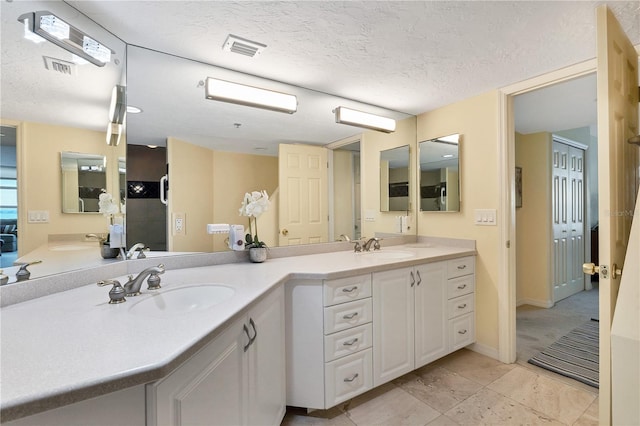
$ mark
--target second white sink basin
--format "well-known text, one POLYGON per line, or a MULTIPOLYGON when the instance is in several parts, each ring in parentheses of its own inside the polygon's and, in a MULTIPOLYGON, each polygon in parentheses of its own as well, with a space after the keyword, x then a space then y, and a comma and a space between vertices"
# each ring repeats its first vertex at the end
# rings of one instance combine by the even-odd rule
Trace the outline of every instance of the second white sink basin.
MULTIPOLYGON (((159 316, 163 316, 201 311, 208 309, 229 299, 236 293, 233 288, 218 284, 210 284, 196 284, 178 288, 165 290, 136 302, 130 307, 129 312, 138 315, 159 316)), ((129 302, 135 300, 134 298, 128 298, 129 302)))
POLYGON ((404 259, 414 257, 415 253, 408 251, 402 251, 398 250, 394 251, 390 250, 386 250, 382 250, 372 251, 362 253, 363 258, 375 260, 375 259, 382 260, 404 259))

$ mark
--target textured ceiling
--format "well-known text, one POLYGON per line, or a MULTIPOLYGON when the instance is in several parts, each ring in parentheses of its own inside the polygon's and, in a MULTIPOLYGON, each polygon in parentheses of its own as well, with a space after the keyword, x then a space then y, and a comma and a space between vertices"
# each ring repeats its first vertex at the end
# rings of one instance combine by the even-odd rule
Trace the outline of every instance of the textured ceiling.
MULTIPOLYGON (((604 2, 586 1, 347 1, 232 2, 228 1, 130 1, 2 2, 1 117, 50 122, 99 129, 105 128, 111 89, 114 83, 124 83, 124 43, 192 60, 182 62, 183 69, 165 67, 152 61, 127 70, 129 80, 154 81, 183 91, 139 90, 128 80, 129 95, 145 109, 145 113, 127 118, 132 126, 136 121, 143 130, 139 143, 148 143, 167 136, 181 137, 202 144, 215 140, 215 146, 231 150, 238 140, 246 141, 246 150, 268 147, 265 153, 273 153, 278 141, 292 140, 322 144, 345 136, 344 126, 321 127, 320 118, 332 122, 330 108, 337 102, 314 90, 410 114, 417 114, 595 57, 595 6, 604 2), (41 9, 56 11, 115 50, 118 63, 113 62, 102 68, 83 65, 74 78, 60 77, 43 69, 42 54, 69 60, 67 52, 49 43, 37 45, 23 39, 17 14, 41 9), (299 110, 288 123, 285 117, 241 107, 214 107, 215 102, 204 100, 203 89, 197 87, 198 79, 232 70, 264 78, 262 86, 279 86, 281 81, 299 87, 299 110), (228 33, 268 45, 266 50, 254 59, 221 50, 228 33), (290 129, 291 135, 268 134, 273 129, 290 129), (241 130, 231 130, 233 122, 242 122, 241 130), (173 102, 171 108, 160 110, 160 105, 173 102)), ((640 1, 607 2, 634 44, 640 44, 640 1)), ((570 117, 564 113, 588 104, 581 102, 562 106, 555 117, 570 117)), ((587 118, 570 122, 586 124, 587 118)), ((530 123, 528 129, 543 130, 530 123)))

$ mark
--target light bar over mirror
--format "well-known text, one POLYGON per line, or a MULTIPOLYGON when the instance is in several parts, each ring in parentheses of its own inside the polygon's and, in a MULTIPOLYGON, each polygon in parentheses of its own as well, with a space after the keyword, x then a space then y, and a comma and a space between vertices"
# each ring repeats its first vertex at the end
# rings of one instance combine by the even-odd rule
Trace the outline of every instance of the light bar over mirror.
POLYGON ((344 107, 340 106, 334 109, 336 123, 340 123, 388 133, 394 132, 396 128, 396 121, 393 119, 344 107))
POLYGON ((107 47, 48 11, 37 11, 21 15, 17 20, 24 23, 25 28, 75 55, 97 66, 102 67, 111 60, 112 51, 107 47))
POLYGON ((297 111, 297 97, 293 95, 227 81, 209 77, 207 77, 205 87, 205 95, 207 99, 266 109, 279 112, 283 112, 291 114, 297 111))

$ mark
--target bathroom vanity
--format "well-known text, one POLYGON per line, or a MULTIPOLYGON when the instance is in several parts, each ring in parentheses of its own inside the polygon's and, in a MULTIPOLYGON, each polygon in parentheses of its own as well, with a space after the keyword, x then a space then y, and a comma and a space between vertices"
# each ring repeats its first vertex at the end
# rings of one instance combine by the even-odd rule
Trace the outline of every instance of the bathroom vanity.
MULTIPOLYGON (((325 409, 474 341, 474 243, 467 244, 448 246, 421 244, 384 247, 379 252, 357 253, 346 251, 269 259, 264 264, 235 263, 177 269, 168 265, 162 277, 162 289, 127 298, 127 303, 109 305, 108 289, 90 284, 2 308, 2 421, 7 425, 48 424, 190 424, 202 419, 227 424, 279 424, 288 405, 325 409), (212 305, 210 296, 201 297, 194 310, 183 311, 170 294, 197 294, 199 287, 227 287, 230 293, 212 305), (401 345, 391 341, 390 336, 403 336, 401 345)), ((125 263, 147 266, 160 258, 125 263)), ((120 268, 117 275, 104 277, 126 281, 120 268)), ((171 262, 180 262, 180 256, 173 256, 171 262)))

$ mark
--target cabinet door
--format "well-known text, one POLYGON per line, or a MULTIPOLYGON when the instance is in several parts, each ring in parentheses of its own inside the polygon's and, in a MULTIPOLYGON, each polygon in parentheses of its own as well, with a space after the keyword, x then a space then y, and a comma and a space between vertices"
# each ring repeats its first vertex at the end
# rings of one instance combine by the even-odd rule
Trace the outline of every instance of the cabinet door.
POLYGON ((281 286, 273 292, 250 311, 248 316, 249 326, 253 335, 253 325, 254 323, 256 336, 254 341, 247 351, 249 367, 249 378, 248 425, 273 425, 280 424, 284 415, 286 398, 284 316, 284 290, 281 286))
POLYGON ((373 363, 374 386, 380 385, 413 370, 414 364, 414 296, 415 276, 412 268, 404 268, 373 274, 373 346, 374 350, 373 363))
POLYGON ((447 303, 447 262, 438 262, 419 266, 415 268, 416 279, 415 294, 415 368, 418 368, 445 355, 447 351, 447 327, 445 307, 447 303))
POLYGON ((244 361, 243 343, 247 340, 244 336, 242 320, 234 323, 221 334, 192 357, 166 377, 156 383, 148 385, 147 400, 148 425, 243 425, 243 414, 246 410, 245 402, 247 398, 243 391, 247 388, 244 361))

